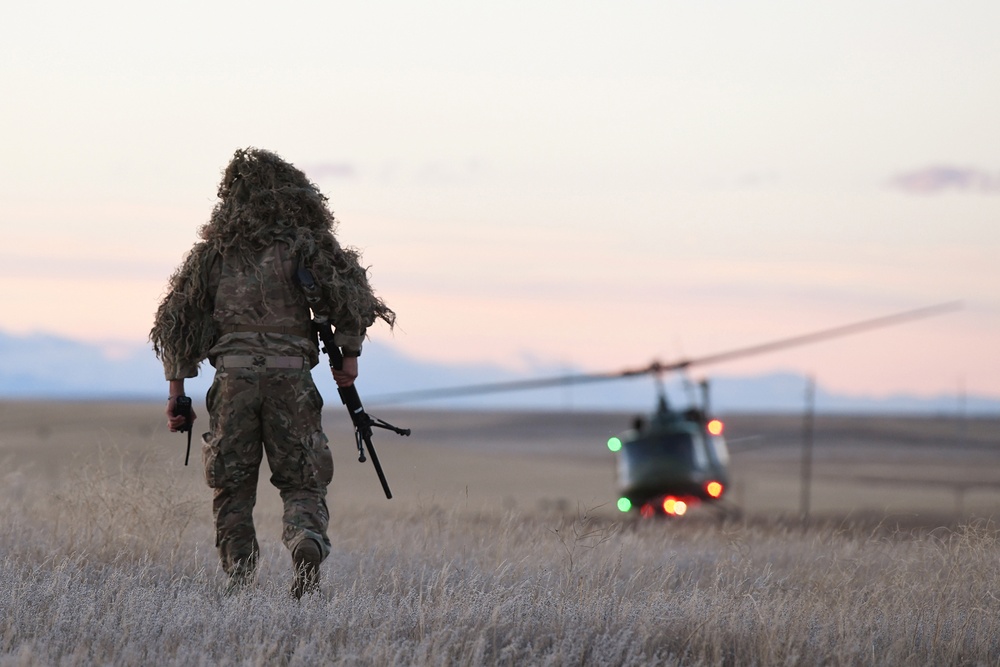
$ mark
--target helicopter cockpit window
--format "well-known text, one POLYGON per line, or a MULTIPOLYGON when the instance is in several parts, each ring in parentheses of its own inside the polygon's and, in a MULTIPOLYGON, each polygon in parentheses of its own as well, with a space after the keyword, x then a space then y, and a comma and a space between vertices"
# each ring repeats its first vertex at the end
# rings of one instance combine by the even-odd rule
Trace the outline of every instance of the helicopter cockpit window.
POLYGON ((663 434, 644 438, 632 442, 628 448, 627 456, 636 464, 646 460, 670 460, 682 465, 698 468, 703 468, 707 466, 706 454, 702 445, 689 433, 679 433, 663 434))
POLYGON ((727 446, 723 437, 718 435, 710 435, 707 439, 711 457, 719 465, 727 465, 730 459, 727 446))
POLYGON ((704 438, 699 435, 699 436, 692 437, 692 443, 696 467, 699 469, 704 469, 708 467, 708 456, 705 447, 704 438))

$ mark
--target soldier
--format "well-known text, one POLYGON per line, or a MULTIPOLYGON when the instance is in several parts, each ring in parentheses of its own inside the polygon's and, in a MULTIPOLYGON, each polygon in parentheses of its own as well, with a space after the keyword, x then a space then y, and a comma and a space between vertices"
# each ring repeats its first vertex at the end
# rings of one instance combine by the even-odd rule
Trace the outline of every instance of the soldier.
POLYGON ((339 387, 354 383, 366 329, 379 318, 392 327, 396 316, 372 291, 357 251, 340 246, 334 235, 336 222, 318 188, 298 169, 271 152, 249 148, 237 151, 225 171, 218 192, 219 200, 192 250, 170 279, 168 292, 160 303, 150 335, 155 353, 163 363, 170 390, 165 413, 171 432, 186 424, 184 417, 175 414, 176 397, 184 395, 184 379, 196 376, 200 362, 207 358, 217 372, 206 399, 210 422, 202 447, 207 484, 214 489, 213 511, 216 527, 216 545, 232 592, 255 581, 259 548, 252 519, 260 462, 266 453, 272 482, 279 490, 284 505, 282 541, 291 552, 294 572, 292 592, 296 597, 318 589, 320 563, 330 553, 326 491, 333 475, 333 462, 321 424, 322 399, 309 372, 318 362, 318 347, 311 326, 310 308, 294 278, 300 266, 311 270, 322 297, 311 309, 336 327, 336 341, 344 356, 343 370, 332 372, 339 387))

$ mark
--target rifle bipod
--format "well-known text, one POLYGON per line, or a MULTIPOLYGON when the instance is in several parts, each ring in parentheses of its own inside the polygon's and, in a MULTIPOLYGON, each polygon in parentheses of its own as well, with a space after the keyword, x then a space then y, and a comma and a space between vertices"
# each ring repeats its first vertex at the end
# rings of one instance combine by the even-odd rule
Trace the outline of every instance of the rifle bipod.
POLYGON ((391 499, 392 495, 377 455, 371 440, 372 431, 373 427, 381 428, 392 431, 402 436, 407 436, 411 435, 411 430, 396 427, 380 419, 367 414, 362 410, 355 422, 355 432, 356 444, 359 456, 358 461, 362 463, 366 462, 365 450, 367 449, 387 499, 391 499))

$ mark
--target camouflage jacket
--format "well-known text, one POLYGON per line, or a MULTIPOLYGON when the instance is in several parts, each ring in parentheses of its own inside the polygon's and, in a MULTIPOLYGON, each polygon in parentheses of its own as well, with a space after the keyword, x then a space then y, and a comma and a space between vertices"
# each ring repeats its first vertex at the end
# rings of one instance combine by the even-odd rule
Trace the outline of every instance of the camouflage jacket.
MULTIPOLYGON (((241 266, 219 255, 212 260, 206 287, 213 305, 212 315, 218 335, 207 356, 214 367, 217 356, 228 355, 300 356, 307 359, 310 368, 318 364, 318 347, 311 326, 310 308, 296 280, 298 265, 285 243, 279 242, 259 252, 253 265, 241 266), (270 330, 261 333, 261 327, 270 330)), ((316 317, 332 322, 336 330, 336 343, 346 349, 360 350, 366 329, 331 304, 313 305, 316 317)), ((201 359, 177 359, 163 358, 164 370, 167 380, 196 377, 201 359)))

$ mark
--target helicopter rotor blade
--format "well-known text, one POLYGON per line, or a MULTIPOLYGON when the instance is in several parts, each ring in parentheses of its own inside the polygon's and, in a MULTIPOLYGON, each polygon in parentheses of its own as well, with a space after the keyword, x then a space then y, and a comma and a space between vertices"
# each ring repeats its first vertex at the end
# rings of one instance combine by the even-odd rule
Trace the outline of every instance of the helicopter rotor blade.
POLYGON ((963 306, 958 300, 862 321, 770 342, 677 362, 669 366, 665 370, 676 370, 695 365, 706 365, 748 356, 763 354, 775 351, 814 343, 838 337, 842 337, 880 328, 955 311, 963 306))
POLYGON ((656 360, 645 366, 621 371, 589 374, 584 373, 515 381, 488 383, 391 393, 370 397, 368 401, 382 405, 407 402, 470 396, 617 380, 684 370, 694 365, 706 365, 818 342, 954 311, 961 308, 961 302, 953 301, 876 318, 756 345, 689 359, 666 363, 656 360))
MULTIPOLYGON (((619 379, 630 376, 620 373, 608 373, 604 374, 577 374, 527 380, 467 385, 443 388, 410 391, 374 396, 369 399, 372 403, 387 404, 411 401, 470 396, 580 384, 619 379)), ((632 375, 646 374, 646 370, 632 375)))

